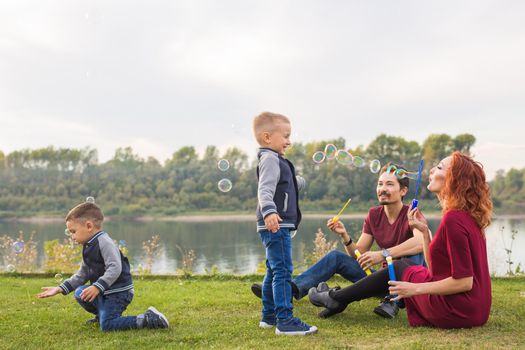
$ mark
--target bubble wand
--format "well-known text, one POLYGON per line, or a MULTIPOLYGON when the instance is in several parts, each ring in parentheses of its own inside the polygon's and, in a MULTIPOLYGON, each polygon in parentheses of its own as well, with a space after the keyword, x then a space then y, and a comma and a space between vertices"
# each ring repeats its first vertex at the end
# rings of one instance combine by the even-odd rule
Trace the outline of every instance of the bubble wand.
POLYGON ((416 182, 415 198, 414 198, 412 202, 411 209, 417 208, 418 204, 418 200, 417 198, 421 180, 422 170, 423 172, 424 161, 422 158, 420 161, 417 179, 416 182))
MULTIPOLYGON (((361 255, 360 251, 357 249, 355 249, 354 254, 355 254, 358 259, 361 255)), ((364 270, 366 274, 367 275, 371 275, 372 273, 370 269, 368 268, 364 270)))
POLYGON ((351 198, 348 199, 348 200, 342 208, 337 215, 332 218, 332 223, 336 223, 339 219, 340 216, 344 210, 348 205, 351 201, 351 198))
MULTIPOLYGON (((388 267, 389 276, 389 280, 394 281, 396 281, 396 277, 395 270, 393 264, 392 258, 391 256, 387 256, 386 259, 388 267)), ((397 295, 392 295, 392 298, 395 298, 396 296, 397 295)))

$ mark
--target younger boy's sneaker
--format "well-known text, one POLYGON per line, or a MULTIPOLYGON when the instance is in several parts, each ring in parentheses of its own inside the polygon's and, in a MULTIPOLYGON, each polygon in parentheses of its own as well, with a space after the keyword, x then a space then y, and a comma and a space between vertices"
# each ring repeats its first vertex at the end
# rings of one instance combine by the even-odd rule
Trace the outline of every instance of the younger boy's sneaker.
POLYGON ((160 328, 167 328, 169 327, 169 323, 167 318, 160 312, 155 308, 153 307, 149 307, 147 311, 144 314, 144 319, 143 328, 159 329, 160 328))
POLYGON ((277 326, 275 332, 276 335, 307 335, 312 334, 317 332, 317 326, 311 326, 305 323, 298 318, 292 316, 290 319, 283 321, 278 321, 277 326))
POLYGON ((277 321, 275 317, 262 317, 264 318, 260 321, 259 326, 260 328, 267 329, 271 328, 276 325, 277 321))
POLYGON ((85 322, 86 325, 97 324, 99 323, 99 319, 98 316, 96 316, 92 319, 90 319, 85 322))

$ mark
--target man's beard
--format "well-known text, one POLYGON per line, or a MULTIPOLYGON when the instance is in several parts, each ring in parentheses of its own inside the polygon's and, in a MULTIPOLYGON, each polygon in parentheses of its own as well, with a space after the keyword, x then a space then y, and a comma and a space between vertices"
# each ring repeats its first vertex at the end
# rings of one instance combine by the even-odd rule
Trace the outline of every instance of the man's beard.
POLYGON ((379 204, 382 205, 388 205, 393 203, 390 198, 390 195, 389 195, 385 193, 381 193, 378 197, 384 196, 388 198, 385 200, 379 200, 379 204))

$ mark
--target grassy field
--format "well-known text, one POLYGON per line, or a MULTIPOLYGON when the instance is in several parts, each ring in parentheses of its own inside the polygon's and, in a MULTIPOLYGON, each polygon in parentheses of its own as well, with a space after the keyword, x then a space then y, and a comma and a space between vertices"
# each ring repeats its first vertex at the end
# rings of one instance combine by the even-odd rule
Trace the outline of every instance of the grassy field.
MULTIPOLYGON (((153 305, 170 319, 171 328, 167 330, 137 330, 121 332, 103 333, 96 327, 83 324, 91 316, 76 305, 72 295, 39 300, 35 296, 42 286, 56 285, 51 276, 24 276, 0 275, 0 348, 5 349, 117 349, 205 348, 268 348, 310 349, 325 348, 387 348, 391 349, 462 348, 525 348, 525 278, 493 279, 493 300, 491 316, 486 326, 474 329, 444 330, 428 328, 412 328, 407 325, 406 313, 402 310, 396 320, 384 320, 372 313, 372 309, 377 305, 377 298, 355 303, 349 306, 344 313, 327 320, 318 319, 316 315, 319 310, 311 305, 307 298, 295 303, 295 314, 307 322, 320 328, 318 334, 305 337, 276 336, 273 330, 258 329, 261 302, 252 295, 249 288, 252 283, 260 280, 261 276, 228 276, 179 278, 175 277, 135 277, 135 298, 127 311, 127 315, 135 315, 143 312, 148 306, 153 305)), ((330 283, 345 285, 340 279, 330 283)))

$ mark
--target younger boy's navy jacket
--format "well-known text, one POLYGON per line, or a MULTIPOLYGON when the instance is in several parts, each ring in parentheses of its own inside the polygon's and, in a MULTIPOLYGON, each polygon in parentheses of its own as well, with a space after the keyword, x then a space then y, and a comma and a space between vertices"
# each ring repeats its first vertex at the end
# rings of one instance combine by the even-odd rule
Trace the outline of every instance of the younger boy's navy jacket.
POLYGON ((105 295, 129 290, 133 288, 130 266, 127 258, 122 254, 117 246, 105 231, 100 231, 91 238, 88 242, 84 243, 82 253, 83 260, 80 269, 70 278, 63 282, 60 286, 64 295, 72 292, 78 287, 85 284, 88 280, 94 286, 100 290, 101 294, 105 295))

